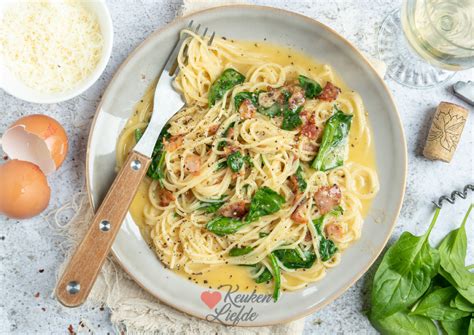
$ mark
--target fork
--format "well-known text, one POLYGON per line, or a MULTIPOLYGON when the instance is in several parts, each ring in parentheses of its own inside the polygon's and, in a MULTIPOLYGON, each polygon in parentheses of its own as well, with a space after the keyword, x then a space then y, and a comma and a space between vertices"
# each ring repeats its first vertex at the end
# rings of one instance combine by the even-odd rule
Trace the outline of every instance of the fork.
MULTIPOLYGON (((151 120, 143 135, 130 154, 118 173, 100 206, 94 216, 84 237, 69 262, 56 287, 56 298, 64 305, 68 307, 76 307, 85 302, 113 243, 142 179, 143 179, 152 160, 151 156, 158 137, 161 131, 171 117, 185 105, 180 94, 173 88, 172 83, 179 72, 178 62, 177 58, 180 50, 188 35, 185 31, 181 31, 179 39, 167 60, 156 87, 154 97, 154 105, 151 120)), ((194 30, 192 20, 187 28, 197 34, 202 26, 198 25, 194 30)), ((209 40, 208 45, 212 44, 215 35, 214 31, 209 40)), ((203 38, 207 35, 208 29, 206 28, 201 36, 203 38)), ((185 45, 184 56, 187 57, 187 49, 185 45)))

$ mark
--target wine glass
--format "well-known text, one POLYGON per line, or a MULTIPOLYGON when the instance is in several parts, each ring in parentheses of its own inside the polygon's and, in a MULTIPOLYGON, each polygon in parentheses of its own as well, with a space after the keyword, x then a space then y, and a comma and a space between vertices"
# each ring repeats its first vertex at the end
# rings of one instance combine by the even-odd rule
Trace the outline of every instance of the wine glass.
POLYGON ((474 67, 474 0, 404 0, 401 8, 390 13, 383 22, 378 35, 378 50, 380 59, 386 63, 388 76, 403 85, 414 88, 426 88, 433 87, 451 78, 456 71, 467 69, 474 67))

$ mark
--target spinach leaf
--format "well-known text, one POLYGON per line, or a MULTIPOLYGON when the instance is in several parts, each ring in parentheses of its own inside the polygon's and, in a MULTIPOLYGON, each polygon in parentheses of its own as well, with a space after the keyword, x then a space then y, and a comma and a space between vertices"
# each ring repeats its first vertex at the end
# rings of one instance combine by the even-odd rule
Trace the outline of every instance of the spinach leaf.
POLYGON ((299 115, 300 111, 302 110, 303 106, 299 106, 296 110, 292 110, 288 108, 285 108, 283 112, 283 119, 281 128, 285 130, 293 130, 300 126, 303 123, 299 115))
POLYGON ((278 103, 274 103, 273 105, 269 107, 265 107, 261 106, 257 108, 257 111, 261 114, 265 115, 272 118, 278 116, 282 115, 283 111, 287 109, 287 106, 285 105, 283 106, 278 103))
POLYGON ((222 216, 218 216, 207 223, 206 228, 210 231, 219 236, 223 236, 229 234, 235 233, 239 229, 247 224, 243 221, 231 218, 224 217, 222 216))
POLYGON ((209 106, 212 107, 218 100, 222 99, 226 92, 233 88, 235 86, 241 84, 245 81, 245 76, 240 73, 232 68, 225 69, 222 73, 211 86, 209 91, 208 100, 209 106))
POLYGON ((469 317, 465 317, 465 318, 449 321, 446 320, 440 321, 440 323, 444 331, 449 335, 457 335, 468 334, 468 330, 470 325, 470 319, 469 317))
POLYGON ((254 167, 254 165, 250 156, 248 155, 247 155, 243 157, 243 159, 245 163, 246 164, 250 167, 254 167))
POLYGON ((298 187, 301 192, 304 192, 307 187, 307 184, 304 178, 302 173, 303 171, 301 167, 302 166, 299 166, 295 174, 296 179, 297 181, 298 187))
POLYGON ((269 233, 263 232, 259 232, 259 237, 262 238, 263 238, 269 235, 269 233))
POLYGON ((227 166, 227 161, 223 161, 219 163, 218 164, 216 168, 216 171, 218 171, 226 168, 227 166))
POLYGON ((465 226, 473 205, 471 204, 464 218, 460 228, 452 231, 444 238, 439 247, 440 261, 440 274, 452 284, 465 299, 474 304, 474 273, 471 273, 465 266, 465 261, 467 249, 467 240, 465 226))
POLYGON ((269 255, 270 263, 273 273, 274 285, 273 298, 275 302, 277 301, 280 295, 281 279, 280 269, 278 263, 274 254, 270 253, 269 255))
POLYGON ((451 299, 450 305, 451 307, 456 308, 459 310, 474 313, 474 304, 471 303, 461 295, 458 293, 452 301, 451 299))
POLYGON ((446 320, 451 321, 459 319, 471 314, 468 312, 462 311, 457 309, 450 306, 450 301, 455 297, 457 293, 455 287, 448 287, 435 290, 422 299, 413 312, 412 310, 412 314, 420 315, 428 317, 434 320, 446 320))
POLYGON ((313 220, 313 224, 317 232, 320 237, 319 248, 319 252, 321 259, 323 262, 327 261, 333 257, 338 250, 337 246, 331 239, 327 239, 324 234, 322 230, 323 224, 326 217, 330 215, 337 216, 343 213, 343 210, 341 206, 337 206, 330 212, 325 215, 323 215, 318 218, 313 220))
POLYGON ((380 265, 375 274, 372 292, 372 319, 383 319, 414 304, 424 293, 429 287, 432 278, 437 274, 439 266, 439 255, 438 251, 430 246, 428 240, 429 235, 439 215, 439 209, 437 209, 427 232, 421 236, 415 236, 408 232, 404 232, 396 243, 390 247, 384 256, 380 265))
POLYGON ((219 142, 217 146, 217 149, 221 151, 222 151, 227 144, 227 141, 225 140, 223 140, 219 142))
POLYGON ((231 153, 227 158, 227 166, 234 172, 239 172, 242 167, 243 167, 244 163, 244 159, 242 155, 239 151, 238 151, 231 153))
POLYGON ((474 335, 474 319, 471 315, 471 317, 468 329, 468 335, 474 335))
POLYGON ((412 315, 405 311, 399 311, 385 318, 381 319, 371 317, 370 321, 378 331, 385 335, 412 335, 416 334, 421 335, 425 334, 430 335, 438 335, 438 331, 436 326, 433 321, 426 317, 417 315, 412 315))
POLYGON ((244 91, 235 95, 234 100, 234 105, 236 110, 240 110, 239 109, 243 101, 247 99, 251 101, 254 106, 258 106, 258 92, 250 92, 244 91))
POLYGON ((262 187, 256 192, 252 198, 248 215, 245 219, 246 222, 252 222, 258 220, 262 216, 268 215, 277 212, 285 202, 285 199, 279 194, 268 187, 262 187))
POLYGON ((305 96, 310 99, 314 98, 322 92, 322 88, 319 83, 305 76, 299 74, 298 79, 299 83, 301 87, 305 90, 305 96))
POLYGON ((332 240, 321 237, 319 245, 319 250, 320 256, 322 261, 325 262, 331 259, 338 250, 337 246, 335 244, 332 240))
POLYGON ((136 128, 134 132, 134 137, 137 144, 143 135, 143 130, 139 128, 136 128))
POLYGON ((171 125, 167 124, 162 130, 155 144, 152 155, 152 161, 146 175, 153 179, 158 179, 162 187, 163 185, 162 181, 165 177, 165 173, 164 169, 165 165, 165 157, 166 151, 165 153, 163 141, 165 139, 169 139, 171 136, 168 131, 171 125))
POLYGON ((265 269, 255 280, 255 282, 261 284, 259 283, 269 282, 273 277, 272 273, 266 268, 265 269))
POLYGON ((325 125, 321 145, 317 155, 311 164, 313 168, 319 171, 326 171, 343 165, 345 157, 347 152, 348 136, 350 129, 353 116, 344 114, 341 110, 337 110, 335 114, 328 119, 325 125))
POLYGON ((253 251, 254 249, 254 248, 250 246, 246 246, 241 248, 237 247, 232 248, 229 252, 229 254, 231 257, 235 257, 245 255, 253 251))
POLYGON ((302 258, 298 252, 294 249, 281 249, 273 251, 273 253, 280 261, 285 267, 290 269, 309 268, 313 265, 316 259, 316 254, 311 251, 305 251, 304 253, 305 259, 302 258))
POLYGON ((218 199, 207 201, 201 201, 201 206, 197 209, 200 210, 205 210, 206 213, 215 213, 225 202, 225 200, 224 200, 226 197, 227 196, 223 195, 218 199))

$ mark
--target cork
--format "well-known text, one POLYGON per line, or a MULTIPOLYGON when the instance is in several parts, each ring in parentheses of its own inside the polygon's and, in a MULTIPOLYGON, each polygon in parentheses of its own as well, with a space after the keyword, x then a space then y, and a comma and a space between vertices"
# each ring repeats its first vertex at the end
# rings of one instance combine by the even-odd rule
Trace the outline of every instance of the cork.
POLYGON ((441 102, 438 106, 434 115, 424 149, 423 154, 426 158, 433 160, 439 160, 450 163, 459 142, 463 129, 468 117, 468 110, 461 106, 447 102, 441 102))

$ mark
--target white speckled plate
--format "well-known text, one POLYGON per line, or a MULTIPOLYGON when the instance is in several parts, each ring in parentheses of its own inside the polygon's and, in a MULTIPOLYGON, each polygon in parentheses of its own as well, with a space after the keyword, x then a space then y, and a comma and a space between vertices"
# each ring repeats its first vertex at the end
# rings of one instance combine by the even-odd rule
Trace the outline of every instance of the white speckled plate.
MULTIPOLYGON (((248 303, 243 305, 244 311, 252 309, 257 315, 253 321, 239 321, 240 326, 255 326, 286 322, 316 311, 340 295, 365 273, 384 247, 391 233, 397 218, 404 194, 407 161, 405 140, 399 116, 389 91, 382 80, 368 62, 351 44, 329 28, 307 17, 277 9, 254 6, 226 6, 203 11, 178 19, 150 36, 133 52, 119 69, 105 93, 97 112, 90 136, 87 158, 87 183, 92 202, 97 207, 115 175, 115 146, 117 138, 126 121, 131 115, 134 104, 140 99, 150 82, 157 76, 176 40, 179 32, 192 19, 224 36, 239 39, 260 41, 264 39, 302 51, 325 63, 331 64, 349 86, 361 94, 367 110, 374 134, 378 169, 381 187, 363 227, 362 236, 356 243, 343 253, 341 264, 337 267, 329 270, 324 279, 296 292, 285 292, 277 303, 248 303)), ((201 294, 207 289, 191 282, 164 268, 142 238, 130 215, 128 215, 113 246, 113 252, 120 264, 142 287, 162 301, 178 309, 201 318, 217 321, 211 315, 221 310, 229 302, 223 291, 220 300, 218 292, 213 297, 219 301, 215 307, 209 308, 201 299, 201 294)), ((242 308, 231 304, 231 310, 237 312, 242 308)), ((226 323, 233 323, 228 320, 220 320, 226 323)))

